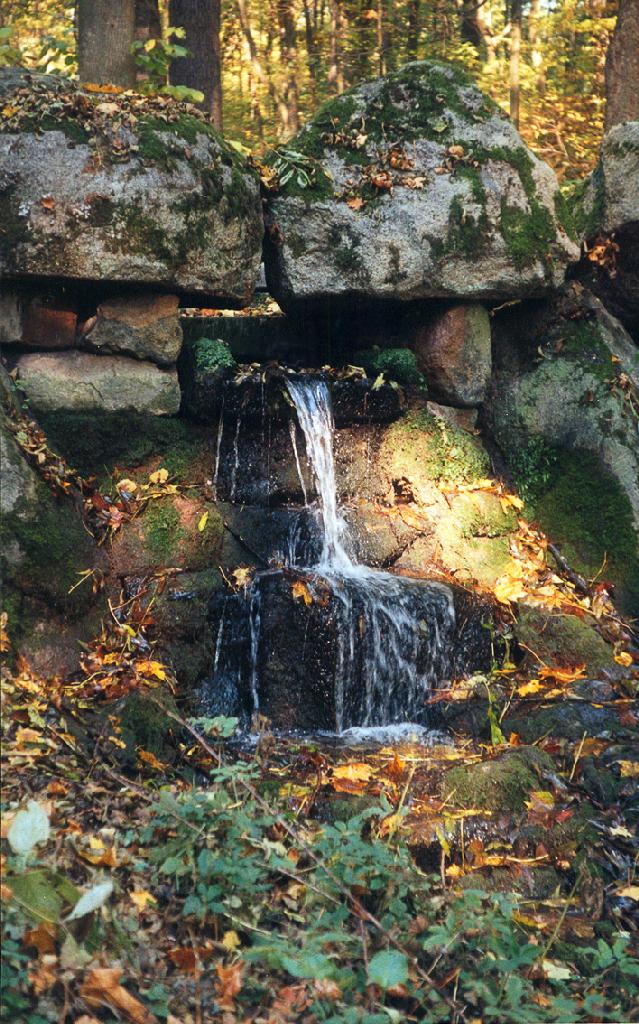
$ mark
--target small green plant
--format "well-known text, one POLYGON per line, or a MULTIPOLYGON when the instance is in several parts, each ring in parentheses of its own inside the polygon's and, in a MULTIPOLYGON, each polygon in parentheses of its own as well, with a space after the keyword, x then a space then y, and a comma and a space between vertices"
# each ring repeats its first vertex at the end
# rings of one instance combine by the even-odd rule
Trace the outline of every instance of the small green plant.
POLYGON ((280 187, 283 187, 294 178, 297 185, 303 189, 312 187, 316 181, 316 165, 313 159, 297 151, 281 148, 276 150, 271 165, 277 175, 280 187))
POLYGON ((176 99, 197 104, 203 102, 204 94, 200 91, 181 85, 176 86, 167 84, 169 68, 174 59, 188 56, 190 52, 187 47, 176 41, 184 39, 186 34, 185 29, 181 27, 169 27, 164 39, 152 38, 145 41, 136 41, 132 48, 137 67, 146 75, 146 80, 141 85, 141 90, 145 93, 158 93, 171 96, 176 99))
POLYGON ((377 347, 355 353, 353 358, 355 363, 363 366, 369 375, 376 376, 382 372, 388 380, 395 381, 403 386, 425 391, 427 387, 425 378, 418 368, 415 353, 407 348, 393 348, 383 349, 377 347))
POLYGON ((197 370, 203 372, 220 369, 235 367, 236 363, 227 343, 223 340, 204 337, 198 339, 194 344, 193 348, 197 370))
POLYGON ((551 448, 543 437, 532 437, 514 452, 510 459, 510 466, 519 490, 525 501, 533 501, 546 491, 554 480, 557 466, 557 453, 551 448))

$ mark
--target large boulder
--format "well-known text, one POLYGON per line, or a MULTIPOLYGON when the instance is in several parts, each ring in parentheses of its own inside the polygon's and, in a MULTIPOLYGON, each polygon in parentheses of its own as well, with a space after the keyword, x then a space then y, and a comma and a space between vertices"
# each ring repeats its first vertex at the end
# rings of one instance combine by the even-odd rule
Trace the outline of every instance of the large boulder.
POLYGON ((552 539, 562 543, 565 556, 583 574, 617 582, 623 591, 627 610, 636 614, 639 609, 639 560, 636 531, 639 527, 639 446, 637 442, 638 375, 636 368, 636 347, 620 323, 605 310, 600 301, 576 282, 548 303, 511 310, 495 324, 494 369, 488 413, 491 429, 530 507, 528 511, 552 539))
POLYGON ((62 410, 108 412, 131 410, 157 415, 173 415, 180 410, 180 390, 176 370, 162 370, 154 364, 124 357, 99 356, 73 350, 53 353, 36 353, 20 356, 17 362, 18 378, 33 410, 37 413, 48 413, 62 410))
POLYGON ((0 274, 13 277, 76 278, 107 282, 149 283, 185 293, 194 293, 232 306, 248 304, 258 275, 263 231, 258 176, 192 106, 160 98, 83 91, 75 84, 52 76, 24 75, 0 71, 0 95, 4 107, 0 143, 0 274))
POLYGON ((299 157, 276 153, 274 160, 280 175, 280 190, 270 202, 267 224, 266 274, 271 292, 287 311, 310 305, 321 306, 334 299, 411 300, 444 297, 497 299, 543 293, 563 279, 565 266, 579 254, 560 223, 558 185, 552 170, 530 152, 507 117, 462 71, 439 61, 410 63, 391 75, 357 86, 324 106, 289 146, 299 157))
POLYGON ((611 309, 639 339, 639 122, 635 121, 616 125, 604 137, 597 167, 579 190, 574 207, 575 222, 589 256, 586 266, 591 284, 611 309))

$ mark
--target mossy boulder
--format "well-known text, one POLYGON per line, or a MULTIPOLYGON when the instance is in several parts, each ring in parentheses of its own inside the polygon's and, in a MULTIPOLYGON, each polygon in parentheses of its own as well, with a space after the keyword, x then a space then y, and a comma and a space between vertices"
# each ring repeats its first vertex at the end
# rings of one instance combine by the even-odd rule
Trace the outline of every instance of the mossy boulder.
POLYGON ((626 595, 626 606, 636 614, 639 598, 639 566, 636 531, 639 526, 639 446, 637 442, 637 349, 621 324, 604 309, 600 301, 580 286, 575 284, 546 305, 514 312, 497 328, 489 414, 492 432, 530 506, 529 517, 536 517, 551 538, 566 545, 565 556, 576 559, 575 568, 591 576, 598 573, 605 562, 604 578, 611 578, 626 595))
POLYGON ((466 483, 486 477, 490 472, 490 460, 480 441, 458 427, 447 424, 428 413, 425 408, 414 405, 405 416, 396 421, 384 431, 379 449, 378 461, 390 484, 394 481, 403 481, 417 500, 428 504, 432 496, 433 485, 441 482, 466 483))
POLYGON ((209 568, 214 565, 221 551, 223 528, 222 520, 214 505, 195 497, 179 494, 150 501, 143 513, 127 524, 115 535, 109 553, 114 575, 127 576, 163 568, 187 569, 192 571, 209 568))
POLYGON ((305 189, 293 157, 292 173, 268 205, 266 269, 270 291, 286 311, 351 302, 355 299, 401 301, 441 297, 496 299, 542 293, 562 280, 567 262, 579 255, 557 217, 558 186, 552 170, 529 151, 510 121, 461 69, 437 60, 411 63, 387 76, 358 85, 326 104, 290 143, 290 150, 301 154, 310 183, 305 189))
POLYGON ((15 112, 4 119, 0 139, 0 175, 8 182, 0 200, 0 273, 12 277, 60 277, 107 282, 147 283, 234 306, 249 304, 260 264, 263 227, 258 176, 242 156, 219 136, 210 123, 187 105, 132 96, 85 92, 75 83, 52 76, 38 76, 37 83, 10 71, 0 72, 4 109, 15 112))
POLYGON ((515 627, 515 637, 526 651, 533 652, 528 655, 531 667, 540 663, 553 667, 572 668, 578 665, 585 665, 588 674, 595 676, 599 673, 619 670, 614 660, 612 647, 605 642, 592 623, 575 615, 547 611, 541 608, 522 605, 520 609, 515 627))
POLYGON ((541 772, 554 770, 553 762, 547 754, 535 747, 521 747, 507 750, 493 759, 474 764, 454 767, 446 772, 441 783, 441 795, 452 806, 466 809, 475 808, 484 810, 517 812, 524 809, 525 801, 533 790, 543 788, 540 781, 541 772))
POLYGON ((180 728, 167 714, 167 710, 177 714, 177 708, 174 698, 168 689, 156 688, 149 690, 141 689, 134 691, 124 699, 118 711, 121 738, 126 745, 123 755, 123 761, 134 764, 136 760, 136 753, 139 748, 162 759, 170 758, 172 749, 176 749, 180 728))

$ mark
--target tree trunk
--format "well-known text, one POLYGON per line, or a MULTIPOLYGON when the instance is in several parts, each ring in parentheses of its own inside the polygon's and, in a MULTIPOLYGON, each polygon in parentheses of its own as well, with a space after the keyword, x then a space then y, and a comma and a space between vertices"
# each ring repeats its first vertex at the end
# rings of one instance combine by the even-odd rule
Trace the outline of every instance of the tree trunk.
POLYGON ((135 34, 136 40, 145 42, 149 39, 154 38, 162 38, 162 25, 159 8, 159 4, 158 0, 135 0, 135 34))
POLYGON ((409 0, 407 12, 407 22, 406 49, 408 60, 412 61, 417 59, 418 53, 420 25, 420 0, 409 0))
POLYGON ((223 125, 222 102, 222 80, 220 35, 221 0, 170 0, 169 14, 171 27, 184 27, 186 34, 184 44, 190 52, 188 56, 175 59, 171 65, 169 77, 172 85, 182 85, 201 91, 204 95, 203 109, 208 113, 216 128, 221 131, 223 125))
POLYGON ((334 93, 340 93, 344 91, 344 81, 342 47, 343 37, 343 17, 342 0, 331 0, 330 7, 330 38, 329 45, 330 49, 328 79, 330 91, 334 93))
POLYGON ((510 115, 516 127, 519 128, 520 118, 520 60, 522 17, 522 0, 511 0, 511 14, 509 78, 509 99, 510 115))
POLYGON ((286 122, 284 126, 285 131, 293 135, 300 129, 297 81, 297 53, 294 0, 277 0, 277 15, 278 21, 281 59, 285 72, 285 83, 284 92, 286 104, 286 122))
POLYGON ((76 6, 76 22, 79 81, 101 84, 112 84, 127 88, 135 85, 135 65, 132 49, 135 36, 135 0, 79 0, 76 6))
POLYGON ((639 0, 620 0, 619 13, 611 41, 608 48, 605 67, 605 86, 606 98, 605 131, 617 124, 629 120, 639 120, 639 0))
POLYGON ((313 0, 311 7, 311 0, 303 0, 305 23, 305 29, 307 60, 309 75, 309 86, 312 108, 316 108, 318 84, 321 67, 321 56, 317 33, 318 29, 318 9, 317 0, 313 0))

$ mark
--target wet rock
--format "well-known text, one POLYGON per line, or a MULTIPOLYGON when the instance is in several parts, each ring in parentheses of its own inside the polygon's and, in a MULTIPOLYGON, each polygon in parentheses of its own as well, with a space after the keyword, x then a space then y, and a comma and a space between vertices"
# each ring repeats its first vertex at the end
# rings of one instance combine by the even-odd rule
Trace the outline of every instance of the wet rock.
POLYGON ((615 705, 597 706, 581 701, 564 701, 534 708, 526 707, 516 708, 503 717, 502 727, 505 733, 516 732, 524 743, 533 743, 546 736, 562 737, 576 742, 584 736, 608 738, 623 735, 626 729, 615 705))
POLYGON ((238 363, 266 362, 276 360, 291 365, 321 366, 327 361, 319 355, 320 338, 314 324, 301 325, 282 315, 218 315, 203 317, 193 316, 185 317, 182 322, 185 343, 193 343, 203 337, 212 337, 223 341, 238 363))
POLYGON ((584 679, 572 684, 571 691, 573 695, 587 701, 602 703, 606 703, 615 699, 616 694, 613 688, 609 682, 602 680, 584 679))
POLYGON ((385 423, 395 421, 406 408, 406 400, 403 390, 385 381, 381 383, 367 378, 359 378, 331 381, 330 389, 334 420, 337 427, 355 423, 369 423, 374 422, 385 423))
POLYGON ((557 220, 555 208, 558 186, 553 172, 525 147, 513 125, 462 71, 436 60, 409 64, 388 76, 361 84, 325 105, 290 144, 295 150, 317 160, 313 186, 300 190, 293 177, 269 203, 265 264, 269 288, 286 312, 360 300, 402 301, 441 297, 493 299, 544 293, 562 280, 567 262, 577 257, 577 250, 557 220))
POLYGON ((46 354, 27 354, 18 359, 18 377, 34 412, 79 411, 112 412, 130 410, 157 415, 172 415, 180 410, 180 390, 176 371, 161 370, 154 364, 123 357, 94 355, 77 351, 46 354))
POLYGON ((65 349, 74 347, 76 340, 77 314, 74 302, 52 292, 26 289, 18 287, 12 288, 3 286, 0 296, 0 344, 26 346, 31 348, 52 349, 65 349))
POLYGON ((618 677, 621 668, 614 662, 613 649, 587 621, 576 616, 523 605, 520 608, 514 631, 517 641, 522 644, 525 651, 533 651, 533 655, 527 655, 531 668, 540 663, 561 668, 573 668, 578 665, 585 665, 587 671, 608 674, 613 677, 618 677))
POLYGON ((71 278, 101 282, 151 284, 235 306, 249 303, 260 265, 263 228, 258 177, 245 160, 216 133, 211 124, 176 106, 137 108, 133 128, 124 116, 122 127, 113 127, 120 106, 131 102, 127 98, 83 92, 78 85, 57 76, 31 78, 4 71, 0 86, 4 94, 3 103, 10 106, 15 85, 39 91, 41 106, 43 90, 56 93, 56 99, 41 122, 34 116, 15 116, 0 137, 0 169, 3 236, 0 248, 0 272, 6 277, 71 278), (114 108, 109 118, 104 110, 105 102, 114 108), (100 159, 96 159, 96 139, 99 144, 100 159))
POLYGON ((497 811, 523 811, 525 801, 533 790, 539 788, 542 771, 553 771, 553 762, 544 752, 535 747, 518 747, 504 751, 492 760, 470 765, 454 767, 446 772, 441 785, 441 792, 444 799, 454 801, 454 805, 463 808, 478 808, 497 811))
POLYGON ((381 574, 369 579, 321 577, 300 572, 270 572, 261 574, 247 593, 213 600, 210 613, 213 633, 222 637, 217 671, 206 686, 205 699, 215 699, 218 689, 226 694, 229 679, 241 680, 239 698, 245 718, 257 707, 278 729, 316 731, 428 718, 425 702, 430 685, 486 663, 489 657, 488 632, 480 626, 489 611, 476 603, 472 615, 464 593, 433 582, 391 578, 381 574))
POLYGON ((452 306, 418 333, 415 340, 415 349, 419 368, 427 379, 430 394, 444 402, 454 406, 469 407, 480 405, 485 399, 491 376, 491 333, 489 317, 485 307, 475 304, 452 306))
POLYGON ((142 360, 148 360, 164 367, 175 364, 182 345, 182 334, 178 313, 178 296, 145 293, 103 301, 97 311, 97 316, 83 326, 82 346, 100 353, 114 354, 121 353, 142 360))

